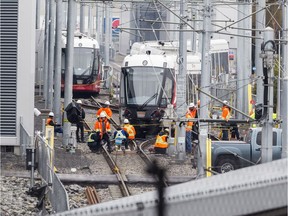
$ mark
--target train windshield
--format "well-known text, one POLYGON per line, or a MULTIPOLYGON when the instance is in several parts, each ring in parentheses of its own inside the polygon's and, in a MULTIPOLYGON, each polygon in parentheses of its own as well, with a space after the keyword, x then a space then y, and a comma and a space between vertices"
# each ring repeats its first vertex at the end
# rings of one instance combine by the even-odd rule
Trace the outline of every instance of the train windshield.
POLYGON ((127 105, 137 105, 143 108, 146 106, 167 106, 168 103, 171 103, 173 92, 173 86, 174 81, 173 76, 174 73, 170 70, 166 68, 148 67, 128 67, 122 68, 122 75, 121 90, 121 97, 122 101, 125 97, 127 105))
POLYGON ((95 56, 95 49, 89 48, 74 48, 74 62, 73 73, 74 75, 82 77, 83 76, 90 76, 93 71, 92 68, 97 68, 97 65, 94 65, 99 61, 94 61, 96 60, 94 56, 95 56))

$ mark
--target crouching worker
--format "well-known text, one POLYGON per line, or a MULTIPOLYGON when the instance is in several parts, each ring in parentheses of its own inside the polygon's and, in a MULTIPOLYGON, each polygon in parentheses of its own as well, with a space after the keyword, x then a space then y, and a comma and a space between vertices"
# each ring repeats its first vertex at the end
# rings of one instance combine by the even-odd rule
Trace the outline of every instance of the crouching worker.
POLYGON ((95 152, 99 152, 100 148, 101 150, 101 145, 99 141, 100 138, 98 134, 94 131, 95 132, 91 132, 88 138, 87 143, 88 146, 91 151, 95 153, 95 152))
POLYGON ((96 145, 101 145, 101 140, 102 140, 106 141, 109 153, 110 152, 112 152, 112 149, 109 137, 109 134, 111 134, 111 127, 109 121, 108 122, 106 114, 103 110, 103 112, 101 112, 99 117, 97 121, 95 122, 94 129, 95 130, 97 135, 100 138, 98 139, 97 140, 98 144, 96 145))
POLYGON ((129 135, 125 130, 120 127, 119 128, 118 126, 117 131, 114 132, 114 136, 116 148, 117 146, 119 150, 121 148, 125 153, 125 149, 128 149, 128 139, 129 135))
POLYGON ((166 154, 166 150, 168 147, 169 146, 167 141, 169 136, 169 129, 165 129, 165 130, 160 132, 157 136, 156 141, 154 147, 154 152, 157 154, 166 154))
POLYGON ((60 124, 57 124, 54 120, 54 114, 53 112, 49 112, 48 117, 46 121, 46 126, 54 126, 54 133, 59 133, 63 134, 63 130, 60 124))

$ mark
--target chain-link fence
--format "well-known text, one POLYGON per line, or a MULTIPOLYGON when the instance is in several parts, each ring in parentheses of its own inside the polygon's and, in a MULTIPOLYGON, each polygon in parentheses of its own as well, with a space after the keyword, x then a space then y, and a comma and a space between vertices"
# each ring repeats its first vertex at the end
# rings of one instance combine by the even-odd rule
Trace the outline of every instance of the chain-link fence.
POLYGON ((47 186, 47 191, 48 198, 52 207, 52 212, 61 212, 69 210, 69 201, 67 193, 64 186, 61 182, 54 170, 54 127, 46 127, 46 137, 40 135, 40 133, 36 134, 35 139, 36 161, 37 166, 39 174, 41 175, 42 183, 47 186))

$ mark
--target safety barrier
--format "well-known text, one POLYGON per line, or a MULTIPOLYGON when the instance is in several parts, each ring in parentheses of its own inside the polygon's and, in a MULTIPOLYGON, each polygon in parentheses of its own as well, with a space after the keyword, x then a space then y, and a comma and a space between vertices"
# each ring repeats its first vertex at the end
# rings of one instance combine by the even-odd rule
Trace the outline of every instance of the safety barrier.
POLYGON ((42 136, 39 132, 35 137, 36 161, 37 165, 39 174, 41 175, 42 183, 47 186, 46 190, 52 209, 53 213, 61 212, 69 210, 69 201, 67 193, 64 186, 61 182, 54 170, 54 127, 50 126, 46 126, 46 137, 42 136))
POLYGON ((23 157, 27 156, 26 155, 26 149, 30 147, 31 149, 33 142, 32 136, 26 131, 26 130, 23 124, 23 117, 20 117, 20 155, 23 157))

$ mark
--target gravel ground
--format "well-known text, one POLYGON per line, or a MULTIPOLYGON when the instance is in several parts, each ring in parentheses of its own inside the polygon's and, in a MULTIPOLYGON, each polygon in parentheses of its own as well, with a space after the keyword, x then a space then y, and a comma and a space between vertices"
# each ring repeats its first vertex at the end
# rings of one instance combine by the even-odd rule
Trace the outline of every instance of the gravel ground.
MULTIPOLYGON (((55 142, 55 165, 59 173, 91 174, 108 175, 113 174, 102 154, 95 154, 90 151, 86 143, 79 143, 74 154, 67 153, 64 149, 61 149, 61 138, 55 142), (76 168, 76 172, 71 170, 72 168, 76 168)), ((0 201, 1 211, 1 215, 36 215, 40 211, 35 207, 38 201, 36 197, 32 197, 26 194, 30 186, 30 180, 25 178, 7 177, 1 176, 1 197, 0 201)), ((124 155, 120 153, 116 156, 115 151, 112 155, 124 175, 133 175, 146 176, 146 165, 142 159, 136 154, 133 153, 124 155)), ((151 154, 151 157, 157 159, 160 165, 166 169, 168 176, 191 176, 197 172, 192 169, 188 159, 185 164, 177 164, 173 158, 173 157, 164 156, 166 157, 151 154)), ((88 205, 85 193, 85 187, 88 185, 83 185, 69 184, 71 185, 64 185, 68 193, 71 209, 83 207, 88 205)), ((12 153, 5 153, 1 152, 1 170, 21 171, 25 171, 25 159, 12 153)), ((150 191, 155 190, 155 186, 147 184, 135 184, 133 185, 129 185, 129 189, 132 194, 138 194, 150 191)), ((91 185, 95 186, 102 202, 113 200, 107 185, 91 185)), ((92 128, 96 119, 95 116, 96 111, 92 110, 86 110, 86 120, 92 128)), ((40 129, 39 121, 44 117, 35 120, 39 122, 34 127, 40 129)), ((117 114, 114 114, 114 119, 118 120, 117 114)))

